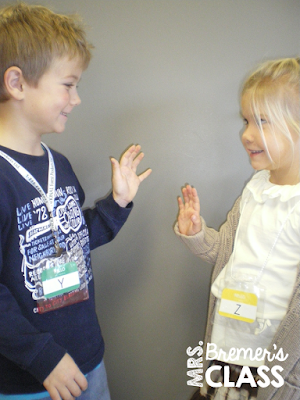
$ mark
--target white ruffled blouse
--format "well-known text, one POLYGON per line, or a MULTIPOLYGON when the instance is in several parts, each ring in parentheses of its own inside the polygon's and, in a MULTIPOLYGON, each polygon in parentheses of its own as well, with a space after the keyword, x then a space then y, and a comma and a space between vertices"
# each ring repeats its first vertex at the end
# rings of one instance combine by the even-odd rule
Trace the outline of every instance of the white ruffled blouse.
POLYGON ((264 286, 266 291, 264 311, 259 317, 274 319, 282 319, 286 312, 293 289, 300 260, 300 183, 296 185, 276 185, 269 182, 269 171, 261 171, 255 174, 243 191, 240 209, 241 215, 235 241, 234 250, 227 265, 213 284, 212 291, 215 296, 219 297, 219 287, 220 281, 227 273, 237 278, 242 275, 255 277, 259 284, 264 286))
MULTIPOLYGON (((231 347, 253 348, 254 352, 257 347, 268 348, 272 342, 273 337, 282 319, 286 313, 295 283, 300 261, 300 183, 296 185, 276 185, 269 182, 270 175, 268 171, 261 171, 256 173, 244 189, 240 205, 240 218, 234 244, 234 249, 228 263, 212 285, 212 293, 220 299, 223 286, 224 278, 230 277, 237 281, 253 280, 257 285, 265 289, 265 295, 261 306, 257 310, 257 321, 253 330, 250 325, 241 328, 231 319, 225 318, 230 321, 225 323, 216 312, 212 336, 212 342, 217 344, 218 349, 223 348, 227 354, 231 347)), ((259 366, 264 362, 252 361, 247 358, 234 363, 245 365, 259 366)))

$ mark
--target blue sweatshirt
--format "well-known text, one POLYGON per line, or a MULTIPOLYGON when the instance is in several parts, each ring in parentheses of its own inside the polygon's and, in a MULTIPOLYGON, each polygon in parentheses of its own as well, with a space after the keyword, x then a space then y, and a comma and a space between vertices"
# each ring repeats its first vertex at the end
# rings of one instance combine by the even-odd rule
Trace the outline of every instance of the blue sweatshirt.
MULTIPOLYGON (((84 374, 88 373, 102 361, 104 350, 104 344, 95 309, 94 284, 91 266, 90 250, 109 242, 114 238, 126 220, 132 208, 132 203, 121 209, 111 196, 97 202, 94 209, 81 210, 85 196, 68 160, 58 152, 52 151, 56 170, 55 214, 58 227, 58 240, 61 247, 67 250, 74 248, 79 249, 84 260, 85 278, 88 288, 89 296, 86 300, 60 308, 52 308, 50 297, 47 312, 40 313, 39 302, 45 300, 38 290, 34 266, 46 257, 54 254, 54 241, 49 225, 49 213, 38 191, 19 174, 12 165, 0 156, 0 393, 18 394, 39 392, 44 390, 42 383, 67 351, 84 374)), ((29 171, 47 194, 48 170, 48 153, 38 157, 22 154, 0 146, 0 150, 6 153, 29 171)))

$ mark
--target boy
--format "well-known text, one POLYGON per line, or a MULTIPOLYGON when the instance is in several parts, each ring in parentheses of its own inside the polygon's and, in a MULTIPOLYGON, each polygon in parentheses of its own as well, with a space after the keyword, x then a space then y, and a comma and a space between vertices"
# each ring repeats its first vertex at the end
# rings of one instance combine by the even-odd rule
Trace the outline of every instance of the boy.
POLYGON ((94 288, 90 257, 90 250, 113 239, 126 220, 132 208, 132 201, 140 183, 151 174, 151 169, 138 176, 135 171, 143 156, 139 146, 132 146, 125 152, 120 161, 112 159, 112 193, 105 199, 98 202, 94 209, 80 210, 84 200, 84 193, 67 159, 41 142, 42 134, 63 132, 69 114, 75 106, 80 104, 76 86, 91 57, 91 47, 80 24, 73 18, 56 14, 41 6, 30 6, 23 3, 0 10, 0 237, 0 399, 37 399, 68 400, 78 396, 82 399, 109 399, 103 360, 104 345, 95 310, 94 288))

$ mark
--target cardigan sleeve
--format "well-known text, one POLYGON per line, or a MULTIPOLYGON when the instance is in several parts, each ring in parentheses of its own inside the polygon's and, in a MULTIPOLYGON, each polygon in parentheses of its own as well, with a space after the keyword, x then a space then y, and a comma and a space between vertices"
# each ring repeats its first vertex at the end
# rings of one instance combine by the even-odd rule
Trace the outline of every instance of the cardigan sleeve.
POLYGON ((198 234, 191 236, 187 236, 180 233, 178 227, 178 223, 176 223, 174 229, 175 233, 191 251, 194 254, 210 264, 215 265, 220 258, 221 249, 224 256, 225 254, 228 260, 232 251, 232 245, 238 223, 240 212, 240 204, 241 196, 236 201, 232 209, 228 214, 226 222, 221 227, 219 231, 212 228, 207 227, 205 220, 201 216, 202 224, 202 229, 198 234))

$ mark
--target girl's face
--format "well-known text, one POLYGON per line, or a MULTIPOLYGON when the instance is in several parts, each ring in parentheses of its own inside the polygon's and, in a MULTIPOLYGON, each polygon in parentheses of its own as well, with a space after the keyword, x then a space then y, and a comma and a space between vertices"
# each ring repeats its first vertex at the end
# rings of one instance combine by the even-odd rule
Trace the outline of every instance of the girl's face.
POLYGON ((247 92, 242 96, 241 105, 241 111, 245 124, 245 128, 242 137, 242 142, 249 156, 252 167, 256 170, 270 170, 270 182, 280 185, 291 185, 299 183, 299 164, 300 160, 299 153, 299 136, 294 132, 292 136, 294 142, 294 146, 273 122, 267 114, 260 114, 260 122, 256 120, 257 117, 253 115, 250 100, 250 96, 247 92), (259 123, 263 132, 261 133, 259 123))

